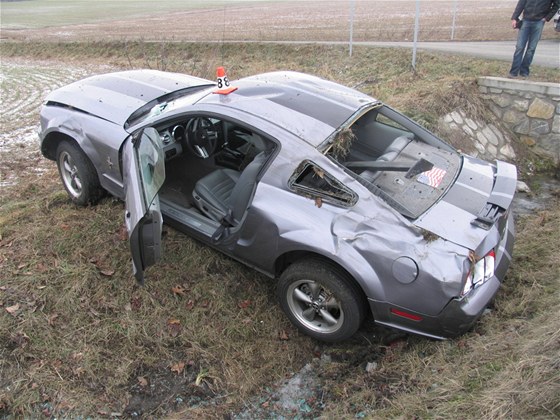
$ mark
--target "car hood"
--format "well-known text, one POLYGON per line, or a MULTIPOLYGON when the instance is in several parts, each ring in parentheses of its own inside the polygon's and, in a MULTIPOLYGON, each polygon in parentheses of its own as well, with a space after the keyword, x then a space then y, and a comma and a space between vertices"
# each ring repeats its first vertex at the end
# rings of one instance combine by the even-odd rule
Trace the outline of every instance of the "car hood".
POLYGON ((444 239, 473 250, 477 248, 489 234, 489 231, 497 229, 501 233, 513 200, 516 187, 517 178, 515 166, 498 160, 495 165, 464 155, 462 167, 456 180, 440 200, 414 222, 415 225, 444 239))
POLYGON ((153 70, 134 70, 94 76, 81 80, 56 90, 49 94, 46 99, 47 104, 60 104, 71 107, 122 126, 133 112, 147 103, 171 92, 195 86, 211 83, 207 80, 181 74, 164 72, 153 70))

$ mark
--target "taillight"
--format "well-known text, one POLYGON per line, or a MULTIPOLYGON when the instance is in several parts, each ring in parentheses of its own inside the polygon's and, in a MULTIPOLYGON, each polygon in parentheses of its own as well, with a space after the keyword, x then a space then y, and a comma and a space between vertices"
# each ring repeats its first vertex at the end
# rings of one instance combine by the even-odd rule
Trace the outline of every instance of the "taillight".
POLYGON ((493 249, 485 255, 486 256, 473 263, 467 276, 461 296, 467 295, 470 291, 483 284, 494 275, 495 265, 495 253, 493 249))

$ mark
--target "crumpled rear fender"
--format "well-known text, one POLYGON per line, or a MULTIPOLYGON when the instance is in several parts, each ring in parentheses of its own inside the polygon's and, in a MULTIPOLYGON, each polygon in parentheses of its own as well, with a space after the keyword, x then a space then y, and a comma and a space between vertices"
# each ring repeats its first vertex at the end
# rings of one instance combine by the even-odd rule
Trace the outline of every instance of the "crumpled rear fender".
POLYGON ((359 265, 353 267, 356 278, 370 299, 394 303, 420 313, 435 315, 440 312, 449 300, 457 296, 462 287, 463 279, 468 269, 468 252, 465 248, 436 237, 431 237, 392 212, 379 212, 371 218, 354 211, 340 214, 333 219, 332 232, 338 243, 336 254, 345 262, 352 261, 359 265))

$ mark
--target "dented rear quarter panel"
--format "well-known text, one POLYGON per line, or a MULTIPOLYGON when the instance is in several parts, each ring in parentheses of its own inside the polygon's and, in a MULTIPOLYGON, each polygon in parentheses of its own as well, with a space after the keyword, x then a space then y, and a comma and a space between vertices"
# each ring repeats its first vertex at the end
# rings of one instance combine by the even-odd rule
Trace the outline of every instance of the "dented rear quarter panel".
POLYGON ((264 176, 257 189, 250 211, 250 216, 234 253, 264 271, 272 274, 277 258, 288 253, 304 251, 320 255, 337 263, 347 271, 361 287, 368 298, 388 302, 395 302, 420 313, 435 315, 454 297, 459 295, 465 273, 465 262, 468 258, 469 249, 440 238, 432 241, 426 240, 422 231, 359 183, 328 158, 320 154, 315 154, 313 161, 358 194, 359 201, 352 207, 338 206, 323 202, 319 207, 313 198, 301 196, 287 189, 288 180, 305 155, 305 146, 298 149, 289 147, 283 142, 284 147, 264 176), (404 270, 395 261, 403 257, 414 260, 418 268, 418 272, 413 281, 398 281, 393 272, 404 270), (257 259, 254 254, 255 249, 260 251, 257 259), (426 297, 419 300, 419 294, 426 297))

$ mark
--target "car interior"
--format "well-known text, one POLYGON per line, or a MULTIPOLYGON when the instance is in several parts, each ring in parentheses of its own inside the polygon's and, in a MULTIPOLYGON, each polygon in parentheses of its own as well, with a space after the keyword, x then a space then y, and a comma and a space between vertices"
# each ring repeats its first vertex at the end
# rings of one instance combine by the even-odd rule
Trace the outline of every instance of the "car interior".
POLYGON ((231 227, 237 226, 241 221, 252 199, 262 169, 275 147, 274 142, 246 127, 227 120, 204 116, 198 116, 156 128, 164 146, 166 179, 159 193, 161 210, 164 215, 181 224, 188 226, 211 236, 220 225, 227 223, 231 227))
POLYGON ((413 125, 401 115, 387 107, 383 106, 371 110, 361 116, 347 129, 339 133, 332 142, 327 152, 330 156, 344 166, 348 172, 373 193, 380 196, 399 212, 407 217, 415 218, 427 209, 441 194, 451 181, 453 175, 449 176, 435 188, 420 180, 425 179, 419 176, 435 168, 440 168, 445 173, 455 174, 460 163, 458 155, 450 148, 444 148, 435 142, 426 131, 413 125))

